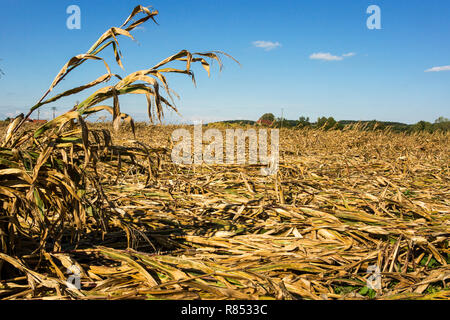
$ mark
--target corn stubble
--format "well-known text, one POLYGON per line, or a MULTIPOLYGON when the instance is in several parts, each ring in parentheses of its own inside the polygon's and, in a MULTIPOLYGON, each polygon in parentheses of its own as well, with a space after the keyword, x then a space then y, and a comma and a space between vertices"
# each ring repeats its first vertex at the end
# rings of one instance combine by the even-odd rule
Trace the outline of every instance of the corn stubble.
POLYGON ((450 231, 449 133, 398 134, 388 131, 369 131, 356 127, 341 131, 326 131, 309 129, 282 129, 280 135, 280 170, 276 176, 262 177, 258 165, 214 165, 180 166, 173 164, 170 157, 172 126, 135 124, 131 118, 120 110, 119 96, 130 93, 146 95, 150 120, 161 120, 164 106, 176 110, 166 78, 167 73, 182 73, 194 79, 190 64, 198 62, 210 73, 209 58, 221 62, 219 52, 193 54, 184 50, 164 60, 152 68, 135 72, 123 78, 111 73, 109 66, 98 54, 108 47, 112 47, 116 62, 122 66, 117 36, 132 37, 130 31, 157 15, 156 11, 138 5, 120 28, 110 28, 86 53, 70 59, 57 76, 46 93, 30 111, 69 95, 78 93, 116 78, 118 83, 100 89, 66 113, 41 127, 25 123, 26 116, 19 116, 7 127, 1 128, 4 137, 0 149, 0 299, 390 299, 450 299, 448 280, 450 276, 448 239, 450 231), (104 61, 107 73, 83 86, 46 98, 67 74, 89 60, 104 61), (93 124, 86 121, 86 116, 105 110, 113 115, 113 133, 106 124, 93 124), (366 284, 368 266, 378 266, 382 277, 380 290, 371 290, 366 284), (81 272, 81 290, 67 285, 67 269, 75 265, 81 272), (166 65, 177 61, 185 65, 181 70, 166 65), (107 99, 113 99, 113 106, 101 105, 107 99), (128 126, 118 127, 124 119, 128 126))

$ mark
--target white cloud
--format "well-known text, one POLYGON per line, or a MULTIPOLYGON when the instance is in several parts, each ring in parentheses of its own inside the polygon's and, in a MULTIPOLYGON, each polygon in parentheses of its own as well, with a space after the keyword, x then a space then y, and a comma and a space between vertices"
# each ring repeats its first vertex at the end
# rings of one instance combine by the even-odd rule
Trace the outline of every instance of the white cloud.
POLYGON ((344 59, 345 58, 351 57, 356 55, 357 54, 352 52, 344 54, 341 56, 332 55, 331 53, 326 53, 320 52, 318 53, 314 53, 310 55, 310 59, 316 60, 333 61, 340 61, 344 59))
POLYGON ((425 72, 437 72, 446 71, 450 71, 450 65, 446 66, 443 66, 435 67, 425 70, 425 72))
POLYGON ((251 43, 254 44, 252 45, 259 48, 263 48, 265 51, 269 51, 281 46, 282 45, 278 42, 266 41, 255 41, 251 43))
POLYGON ((334 61, 344 60, 343 59, 343 58, 339 56, 332 55, 331 53, 314 53, 310 55, 310 59, 317 60, 334 61))

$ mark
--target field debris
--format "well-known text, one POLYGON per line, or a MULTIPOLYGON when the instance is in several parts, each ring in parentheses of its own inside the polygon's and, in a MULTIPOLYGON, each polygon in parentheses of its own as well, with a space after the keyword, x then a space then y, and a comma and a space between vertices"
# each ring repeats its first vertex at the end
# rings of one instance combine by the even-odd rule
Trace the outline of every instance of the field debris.
MULTIPOLYGON (((448 299, 450 214, 449 151, 449 134, 432 134, 410 135, 386 132, 353 130, 333 131, 281 129, 280 169, 277 177, 260 175, 258 166, 234 165, 204 165, 185 167, 173 164, 169 155, 171 126, 145 126, 139 124, 136 129, 143 144, 158 150, 158 168, 150 178, 141 170, 148 157, 136 155, 136 163, 112 157, 116 163, 121 161, 120 171, 109 163, 98 163, 97 171, 109 202, 114 203, 116 219, 111 221, 112 229, 101 236, 90 230, 74 243, 62 243, 60 251, 12 257, 1 253, 0 258, 15 268, 14 276, 0 280, 0 296, 4 299, 322 299, 448 299), (77 291, 65 285, 67 268, 74 264, 80 267, 81 288, 77 291), (381 287, 378 291, 367 287, 370 266, 378 267, 381 287), (278 193, 283 189, 283 204, 278 193)), ((127 146, 133 134, 125 129, 112 138, 113 145, 127 146)), ((92 125, 97 130, 103 130, 103 125, 92 125)))

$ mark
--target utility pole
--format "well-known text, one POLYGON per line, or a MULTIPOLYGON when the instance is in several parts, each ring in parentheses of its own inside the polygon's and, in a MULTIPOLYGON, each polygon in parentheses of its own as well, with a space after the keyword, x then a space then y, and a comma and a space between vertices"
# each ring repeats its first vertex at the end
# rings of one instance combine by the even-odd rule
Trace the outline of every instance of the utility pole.
POLYGON ((40 118, 40 110, 38 107, 38 113, 37 120, 41 119, 40 118))
POLYGON ((55 119, 55 117, 56 107, 54 106, 52 107, 53 115, 53 119, 55 119))

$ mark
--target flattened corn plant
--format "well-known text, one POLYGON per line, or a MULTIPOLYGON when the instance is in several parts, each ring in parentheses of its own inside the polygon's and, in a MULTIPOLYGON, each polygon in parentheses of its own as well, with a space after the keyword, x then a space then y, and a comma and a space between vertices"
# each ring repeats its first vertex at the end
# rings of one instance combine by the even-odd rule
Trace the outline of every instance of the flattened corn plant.
MULTIPOLYGON (((117 131, 122 121, 129 123, 134 135, 134 123, 132 118, 120 109, 119 97, 128 94, 140 94, 145 96, 148 107, 148 115, 151 121, 160 121, 164 116, 164 107, 178 112, 172 96, 177 94, 170 88, 166 76, 173 73, 186 75, 196 82, 191 66, 198 62, 210 75, 210 62, 216 60, 222 69, 221 55, 230 56, 222 52, 193 53, 183 50, 163 60, 151 68, 137 71, 123 77, 112 73, 110 67, 100 54, 108 48, 112 48, 116 63, 123 69, 122 58, 118 38, 122 36, 134 39, 130 32, 150 19, 154 21, 158 11, 138 5, 120 27, 112 27, 99 38, 86 53, 74 56, 64 65, 54 79, 49 88, 27 114, 18 116, 9 126, 0 148, 0 252, 15 255, 21 253, 59 250, 64 243, 75 241, 88 232, 105 232, 112 225, 129 228, 118 220, 118 215, 114 213, 114 205, 105 197, 96 168, 99 163, 126 154, 133 161, 136 154, 149 154, 149 148, 129 148, 114 146, 111 142, 111 136, 109 130, 89 130, 85 118, 106 109, 113 117, 113 127, 117 131), (108 82, 116 83, 102 87, 62 115, 34 130, 24 125, 31 114, 42 106, 55 102, 62 98, 79 93, 108 82), (107 73, 84 85, 52 95, 57 85, 74 70, 90 60, 98 61, 104 64, 107 73), (113 100, 112 106, 103 104, 108 98, 113 100), (171 66, 176 62, 181 63, 182 67, 171 66)), ((151 174, 151 168, 144 168, 151 174)))

